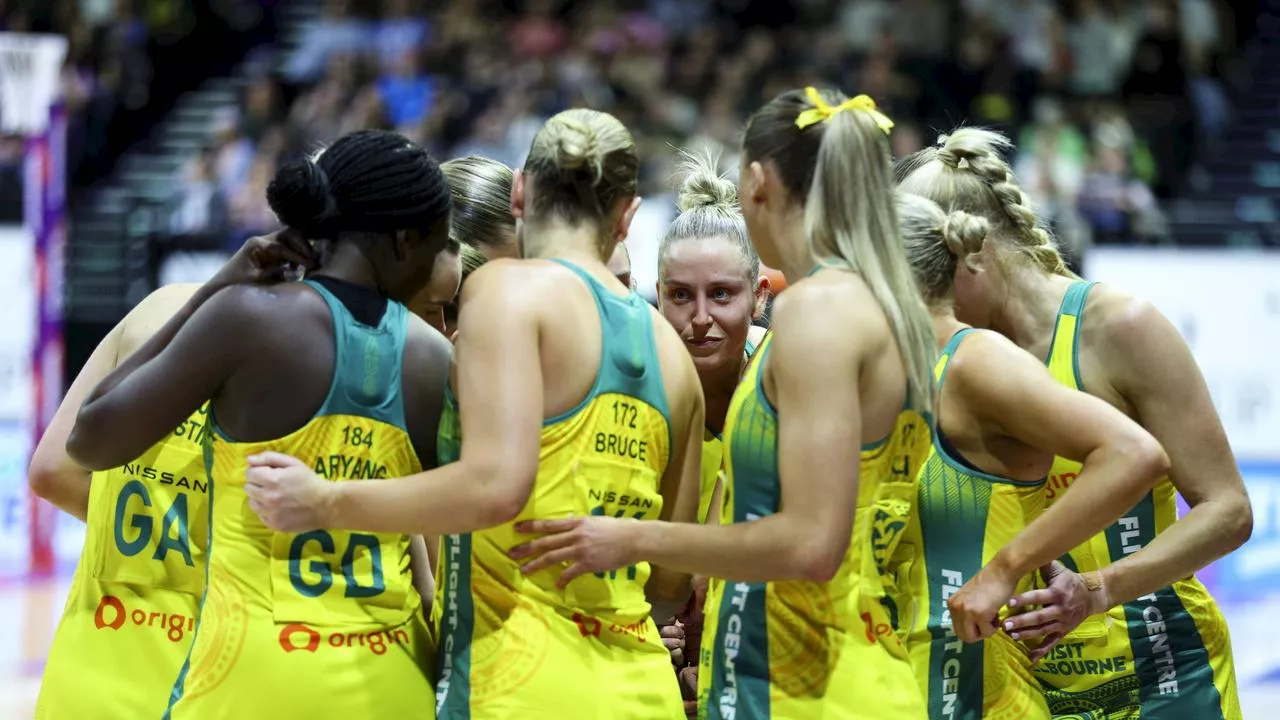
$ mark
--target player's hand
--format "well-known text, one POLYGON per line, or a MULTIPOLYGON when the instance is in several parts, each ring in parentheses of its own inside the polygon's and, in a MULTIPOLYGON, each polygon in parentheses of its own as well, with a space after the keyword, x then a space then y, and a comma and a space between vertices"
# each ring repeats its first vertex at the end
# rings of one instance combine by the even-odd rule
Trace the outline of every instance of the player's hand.
POLYGON ((265 452, 248 458, 245 489, 251 508, 270 529, 285 532, 302 532, 332 526, 332 508, 337 484, 321 479, 303 462, 293 457, 275 452, 265 452))
POLYGON ((678 671, 677 676, 682 696, 686 717, 693 718, 697 717, 697 699, 698 667, 696 664, 691 666, 682 668, 678 671))
POLYGON ((305 237, 290 228, 266 235, 251 237, 244 244, 224 265, 207 284, 214 289, 236 284, 280 282, 299 269, 314 270, 319 266, 320 254, 305 237))
POLYGON ((1105 589, 1099 582, 1096 589, 1091 590, 1085 576, 1071 571, 1057 560, 1039 569, 1046 587, 1025 592, 1011 599, 1008 606, 1016 610, 1040 606, 1036 609, 1011 615, 1003 622, 1003 629, 1012 639, 1023 641, 1043 638, 1042 643, 1029 654, 1033 663, 1045 657, 1062 638, 1077 627, 1089 616, 1105 612, 1110 606, 1105 589))
POLYGON ((681 667, 686 663, 684 654, 686 639, 684 626, 675 618, 670 618, 659 627, 660 635, 671 656, 672 662, 677 669, 681 667))
POLYGON ((579 516, 559 519, 523 521, 515 525, 516 532, 543 536, 512 548, 508 555, 515 560, 529 560, 521 569, 527 575, 557 565, 562 565, 566 568, 556 583, 562 590, 572 580, 582 574, 614 570, 633 564, 637 561, 632 555, 635 545, 632 531, 642 522, 633 518, 587 517, 579 516))
POLYGON ((995 633, 997 629, 998 613, 1009 600, 1016 586, 1017 577, 1009 577, 996 559, 984 567, 947 600, 955 632, 960 639, 967 643, 977 642, 995 633))

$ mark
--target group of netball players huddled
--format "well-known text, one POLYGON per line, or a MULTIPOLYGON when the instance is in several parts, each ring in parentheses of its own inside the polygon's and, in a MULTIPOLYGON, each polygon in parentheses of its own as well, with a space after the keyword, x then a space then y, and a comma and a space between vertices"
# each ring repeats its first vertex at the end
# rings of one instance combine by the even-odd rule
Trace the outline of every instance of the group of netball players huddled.
POLYGON ((1241 718, 1226 623, 1194 572, 1243 543, 1251 529, 1249 502, 1201 374, 1177 331, 1150 305, 1070 273, 1001 157, 1009 143, 995 132, 965 127, 893 165, 887 139, 893 123, 866 97, 809 88, 784 93, 757 110, 746 125, 738 187, 716 174, 714 158, 687 155, 677 216, 660 240, 656 311, 632 287, 624 242, 637 207, 638 155, 629 131, 607 113, 575 108, 547 120, 519 171, 476 157, 441 163, 396 133, 361 130, 279 171, 267 195, 285 230, 249 241, 206 285, 163 287, 141 303, 103 340, 74 383, 32 461, 35 490, 89 525, 84 550, 44 674, 40 719, 453 719, 766 718, 1200 720, 1241 718), (770 292, 761 261, 786 276, 766 333, 757 326, 770 292), (1192 509, 1177 519, 1177 492, 1192 509))

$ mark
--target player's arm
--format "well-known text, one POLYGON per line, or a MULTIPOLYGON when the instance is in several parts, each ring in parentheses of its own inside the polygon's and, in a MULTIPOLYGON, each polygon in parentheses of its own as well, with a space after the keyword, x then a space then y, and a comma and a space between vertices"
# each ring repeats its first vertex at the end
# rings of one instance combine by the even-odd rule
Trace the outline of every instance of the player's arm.
MULTIPOLYGON (((320 526, 367 531, 433 535, 458 534, 494 526, 513 520, 526 504, 537 473, 543 412, 543 392, 537 313, 528 299, 539 281, 514 262, 497 261, 486 264, 469 278, 462 295, 460 325, 466 328, 454 348, 459 368, 456 385, 464 440, 459 461, 401 479, 372 483, 330 483, 318 481, 295 459, 269 452, 249 460, 253 466, 248 478, 250 494, 264 500, 258 506, 279 508, 287 498, 289 512, 302 507, 322 520, 320 526)), ((281 526, 281 517, 263 516, 272 527, 281 526)))
POLYGON ((414 586, 421 598, 425 617, 430 618, 435 589, 434 564, 429 554, 426 542, 421 535, 415 535, 410 537, 410 565, 414 586))
MULTIPOLYGON (((1190 511, 1143 548, 1101 571, 1110 602, 1117 604, 1141 597, 1193 573, 1242 545, 1250 536, 1253 523, 1250 503, 1228 440, 1203 377, 1187 345, 1172 324, 1149 303, 1124 298, 1125 308, 1108 315, 1106 367, 1112 368, 1112 385, 1133 405, 1138 421, 1166 448, 1171 464, 1169 479, 1190 506, 1190 511)), ((1076 491, 1078 479, 1067 496, 1076 491)))
POLYGON ((124 321, 120 322, 107 335, 95 349, 71 385, 41 438, 32 456, 28 477, 32 492, 82 521, 87 521, 88 502, 90 493, 91 472, 72 460, 66 450, 67 440, 82 402, 91 389, 115 368, 124 321))
POLYGON ((275 295, 270 289, 246 285, 234 285, 219 292, 204 285, 163 327, 97 385, 81 406, 67 440, 66 453, 78 463, 95 471, 115 467, 135 458, 177 427, 206 401, 213 398, 246 352, 254 352, 254 337, 271 330, 270 309, 275 295))
POLYGON ((29 484, 34 493, 81 520, 86 520, 91 472, 73 461, 66 452, 66 444, 78 411, 89 392, 116 367, 121 357, 127 355, 131 350, 129 338, 140 335, 146 336, 175 312, 195 292, 196 285, 170 285, 152 292, 109 332, 95 349, 68 390, 33 454, 29 470, 29 484))
MULTIPOLYGON (((439 461, 437 444, 440 419, 445 409, 447 384, 452 362, 452 346, 441 333, 419 315, 410 312, 407 318, 406 346, 402 374, 405 397, 412 400, 405 403, 407 429, 416 454, 423 470, 435 468, 439 461)), ((423 537, 428 573, 436 567, 439 544, 438 536, 423 537)))
MULTIPOLYGON (((691 359, 670 327, 655 312, 655 331, 670 335, 670 342, 661 344, 671 361, 668 365, 674 372, 663 374, 667 386, 676 389, 673 401, 672 452, 660 484, 663 506, 658 519, 667 522, 689 523, 696 522, 701 480, 701 446, 705 417, 704 397, 691 359)), ((672 617, 686 602, 691 591, 689 572, 669 569, 660 564, 654 564, 646 588, 646 594, 653 607, 652 615, 660 620, 672 617)))
POLYGON ((1063 555, 1107 527, 1139 501, 1168 470, 1168 456, 1152 436, 1102 399, 1060 385, 1037 359, 995 333, 980 332, 965 340, 948 370, 948 387, 980 423, 1030 446, 1084 464, 1071 489, 995 554, 989 565, 1012 581, 1063 555))
POLYGON ((825 582, 836 573, 848 547, 857 497, 860 449, 862 444, 858 377, 867 350, 867 337, 856 331, 831 334, 832 322, 847 328, 864 327, 875 304, 866 288, 817 287, 800 285, 776 305, 777 327, 765 371, 772 374, 779 417, 778 450, 781 492, 780 509, 766 517, 728 525, 650 522, 600 517, 528 521, 516 528, 532 534, 550 533, 512 550, 514 557, 536 557, 522 569, 528 574, 561 562, 571 563, 558 582, 563 586, 580 574, 611 569, 645 561, 674 570, 748 582, 798 579, 825 582))

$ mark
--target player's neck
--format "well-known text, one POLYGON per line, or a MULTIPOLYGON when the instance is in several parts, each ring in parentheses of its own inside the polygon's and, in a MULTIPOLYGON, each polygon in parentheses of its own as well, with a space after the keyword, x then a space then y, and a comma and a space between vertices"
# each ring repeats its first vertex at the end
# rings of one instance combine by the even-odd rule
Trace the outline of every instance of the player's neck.
POLYGON ((940 302, 929 306, 933 322, 936 341, 940 353, 955 334, 969 326, 961 322, 955 317, 953 304, 949 302, 940 302))
POLYGON ((703 389, 705 401, 705 425, 717 433, 722 432, 729 405, 745 368, 746 363, 745 354, 739 363, 728 363, 723 367, 700 373, 700 383, 703 389))
POLYGON ((805 235, 802 213, 791 216, 775 228, 775 241, 774 246, 779 254, 782 275, 790 282, 798 282, 812 272, 817 264, 805 235))
POLYGON ((604 265, 600 250, 601 242, 599 235, 600 229, 589 224, 577 225, 570 225, 558 220, 550 220, 535 224, 527 224, 524 233, 524 257, 528 259, 559 259, 566 260, 579 264, 595 264, 604 265))
POLYGON ((373 289, 383 292, 378 276, 372 264, 362 251, 353 243, 333 243, 323 266, 313 274, 327 276, 356 285, 373 289))
POLYGON ((996 309, 991 318, 991 326, 1019 346, 1034 353, 1043 350, 1052 334, 1063 299, 1073 280, 1064 276, 1048 274, 1036 269, 1024 268, 1009 272, 1006 278, 1006 296, 1002 307, 996 309))

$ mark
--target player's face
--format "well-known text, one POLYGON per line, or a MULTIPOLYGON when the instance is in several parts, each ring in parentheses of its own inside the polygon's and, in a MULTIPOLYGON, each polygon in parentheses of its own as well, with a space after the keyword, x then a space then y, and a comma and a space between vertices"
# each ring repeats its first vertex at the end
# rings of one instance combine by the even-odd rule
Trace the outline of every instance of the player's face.
POLYGON ((670 247, 663 264, 659 290, 659 310, 681 336, 700 374, 717 371, 740 362, 762 290, 758 278, 748 278, 741 251, 728 239, 720 237, 679 241, 670 247))
POLYGON ((448 249, 448 225, 446 221, 425 232, 411 231, 405 234, 402 247, 406 248, 403 264, 407 269, 404 291, 392 295, 398 299, 397 295, 407 296, 408 300, 402 300, 411 311, 419 315, 438 328, 442 325, 440 306, 453 300, 458 291, 461 277, 461 259, 457 249, 448 249))

